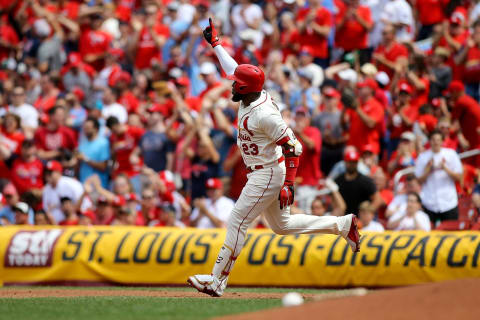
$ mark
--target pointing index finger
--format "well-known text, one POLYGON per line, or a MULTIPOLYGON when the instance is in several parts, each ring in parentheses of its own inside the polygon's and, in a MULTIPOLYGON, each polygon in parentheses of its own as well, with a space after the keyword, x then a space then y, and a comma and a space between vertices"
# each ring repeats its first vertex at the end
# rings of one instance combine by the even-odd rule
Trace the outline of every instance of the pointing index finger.
POLYGON ((212 19, 213 18, 209 17, 209 24, 211 28, 213 28, 213 24, 212 19))

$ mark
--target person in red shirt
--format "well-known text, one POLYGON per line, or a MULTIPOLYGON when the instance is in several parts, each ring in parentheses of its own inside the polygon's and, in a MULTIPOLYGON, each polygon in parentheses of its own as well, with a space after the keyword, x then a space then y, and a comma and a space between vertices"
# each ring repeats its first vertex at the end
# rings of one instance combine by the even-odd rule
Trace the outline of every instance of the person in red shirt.
POLYGON ((294 16, 291 12, 287 11, 280 16, 281 21, 282 31, 280 35, 280 45, 282 50, 283 56, 283 63, 287 60, 290 55, 295 56, 300 48, 301 46, 300 41, 300 37, 299 32, 294 20, 294 16))
POLYGON ((14 160, 11 168, 12 176, 11 174, 12 181, 20 194, 22 194, 27 191, 38 190, 43 189, 43 165, 36 155, 36 149, 33 140, 25 140, 22 145, 21 150, 21 157, 14 160))
POLYGON ((429 100, 430 86, 430 76, 428 72, 426 61, 423 55, 418 54, 411 57, 411 66, 409 70, 406 65, 398 69, 392 82, 391 88, 395 88, 403 83, 407 83, 411 85, 412 89, 412 96, 410 104, 418 108, 425 104, 427 104, 429 100))
POLYGON ((417 40, 422 40, 430 37, 433 31, 434 26, 442 22, 445 18, 444 10, 446 6, 449 2, 449 0, 415 0, 411 2, 416 12, 416 15, 421 24, 421 27, 418 34, 417 40))
POLYGON ((321 134, 319 129, 310 125, 310 118, 308 109, 304 107, 301 107, 296 110, 294 133, 302 145, 304 151, 302 152, 297 173, 298 185, 297 189, 299 195, 302 195, 300 200, 298 202, 298 206, 304 211, 311 209, 311 204, 316 196, 316 192, 319 181, 322 176, 320 168, 321 152, 322 143, 321 134))
POLYGON ((463 79, 466 83, 466 93, 471 96, 478 101, 480 100, 480 93, 479 95, 480 87, 480 22, 478 19, 474 24, 473 29, 473 33, 467 40, 466 44, 461 50, 457 57, 455 57, 455 62, 464 66, 463 79))
POLYGON ((7 113, 4 117, 3 125, 0 128, 0 178, 4 178, 9 179, 11 175, 10 176, 10 171, 7 166, 7 161, 13 157, 11 156, 19 155, 21 150, 21 145, 25 138, 24 134, 20 131, 21 122, 20 117, 12 113, 7 113))
POLYGON ((392 79, 396 69, 398 65, 407 65, 408 61, 408 52, 407 48, 403 45, 397 42, 395 38, 396 31, 393 25, 390 24, 385 26, 382 32, 383 39, 382 42, 373 53, 373 60, 376 65, 379 72, 383 71, 392 79))
POLYGON ((394 104, 391 116, 389 118, 390 122, 389 124, 390 132, 390 136, 389 151, 392 152, 396 150, 402 134, 407 131, 412 131, 413 125, 417 119, 418 115, 418 108, 410 103, 411 98, 412 90, 411 86, 407 83, 404 82, 400 84, 399 88, 398 96, 394 104))
POLYGON ((370 144, 374 153, 378 155, 380 151, 380 133, 379 129, 384 118, 384 111, 382 105, 372 96, 377 87, 376 83, 372 78, 368 78, 357 84, 358 92, 358 103, 354 103, 351 105, 344 105, 349 109, 344 110, 343 122, 349 136, 347 144, 354 146, 359 150, 362 150, 365 145, 370 144))
POLYGON ((239 64, 244 64, 263 65, 263 58, 261 54, 260 50, 255 47, 254 43, 256 35, 256 31, 251 29, 247 29, 241 32, 240 32, 239 36, 242 42, 241 46, 238 46, 235 50, 234 56, 233 57, 235 61, 239 64))
POLYGON ((53 107, 55 104, 60 91, 55 85, 49 75, 46 74, 41 77, 39 82, 41 90, 41 94, 35 102, 33 107, 37 108, 40 113, 47 113, 49 109, 53 107))
POLYGON ((116 117, 110 116, 105 123, 112 133, 110 137, 110 143, 112 151, 112 155, 114 155, 115 163, 114 176, 123 173, 130 177, 136 176, 140 171, 143 164, 143 161, 141 157, 141 151, 138 145, 145 131, 141 128, 130 126, 126 124, 121 124, 116 117))
POLYGON ((105 63, 105 58, 108 53, 108 49, 112 40, 112 37, 109 33, 99 30, 103 22, 103 17, 98 14, 94 14, 89 17, 89 26, 84 27, 81 31, 81 35, 79 41, 79 52, 85 62, 91 65, 96 71, 101 71, 105 63))
POLYGON ((53 106, 48 112, 48 123, 37 130, 35 136, 35 144, 37 148, 39 158, 45 161, 61 157, 64 149, 71 151, 75 149, 77 145, 76 137, 74 131, 64 125, 65 123, 66 117, 64 108, 60 106, 53 106))
POLYGON ((135 113, 139 111, 140 102, 136 96, 132 92, 130 87, 131 81, 131 77, 129 73, 125 71, 121 71, 114 77, 112 85, 119 93, 119 98, 117 102, 121 105, 125 107, 128 113, 128 114, 135 113))
POLYGON ((157 5, 151 4, 145 8, 146 15, 144 24, 137 20, 133 25, 135 31, 134 36, 134 46, 136 47, 135 60, 135 68, 139 70, 147 69, 152 66, 152 60, 156 59, 159 64, 162 60, 161 49, 169 36, 169 27, 159 23, 157 18, 158 10, 157 5))
POLYGON ((333 23, 331 15, 329 11, 325 7, 321 6, 321 0, 310 0, 308 8, 299 9, 297 16, 297 24, 299 32, 299 39, 300 43, 309 45, 312 47, 313 51, 314 62, 324 68, 327 68, 329 64, 328 43, 328 39, 333 23))
POLYGON ((361 64, 368 62, 368 58, 364 49, 367 49, 368 43, 368 34, 373 27, 373 22, 370 9, 368 7, 360 5, 358 0, 346 0, 345 3, 339 6, 337 15, 335 17, 336 32, 335 33, 335 46, 342 49, 347 53, 356 50, 361 50, 359 59, 361 64))
POLYGON ((13 27, 8 23, 8 19, 7 15, 1 15, 0 18, 0 63, 9 57, 11 53, 15 53, 17 49, 19 49, 18 45, 20 41, 13 27))
POLYGON ((228 196, 233 200, 237 200, 240 196, 241 192, 247 181, 247 170, 242 158, 240 150, 236 144, 233 144, 230 148, 229 152, 224 162, 223 167, 224 172, 232 172, 231 177, 230 191, 228 196))
MULTIPOLYGON (((454 122, 453 126, 459 129, 461 133, 468 143, 467 145, 468 149, 480 148, 480 107, 479 103, 469 96, 465 94, 465 88, 462 82, 456 81, 452 81, 449 86, 448 91, 450 95, 449 101, 452 108, 451 118, 454 122)), ((480 164, 480 157, 477 157, 477 164, 480 164)), ((462 138, 463 137, 459 137, 461 142, 462 138)))

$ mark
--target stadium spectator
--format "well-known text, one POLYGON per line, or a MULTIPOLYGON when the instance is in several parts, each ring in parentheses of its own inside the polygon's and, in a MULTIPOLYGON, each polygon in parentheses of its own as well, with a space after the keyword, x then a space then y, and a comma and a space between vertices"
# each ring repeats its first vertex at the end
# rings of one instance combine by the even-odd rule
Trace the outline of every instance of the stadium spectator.
POLYGON ((431 231, 431 226, 429 216, 425 212, 421 211, 422 205, 420 197, 417 193, 407 193, 407 203, 406 208, 404 212, 397 212, 392 215, 389 220, 387 227, 394 230, 414 230, 431 231))
MULTIPOLYGON (((20 203, 19 195, 16 189, 13 184, 7 184, 3 189, 3 196, 6 201, 5 205, 0 209, 0 224, 5 225, 10 225, 16 223, 16 213, 15 208, 18 203, 20 203)), ((34 213, 32 209, 27 206, 28 210, 28 223, 33 225, 34 219, 34 213)), ((22 208, 26 208, 23 205, 22 208)))
POLYGON ((190 218, 192 226, 196 226, 198 228, 224 228, 234 206, 234 202, 230 199, 224 196, 223 195, 223 185, 220 179, 216 178, 209 178, 205 185, 207 196, 207 198, 198 198, 194 200, 194 209, 190 218))
POLYGON ((8 108, 8 111, 19 116, 21 120, 21 125, 25 135, 32 139, 34 131, 38 128, 38 123, 39 115, 36 109, 30 104, 26 103, 25 91, 23 87, 15 87, 11 94, 11 104, 8 108))
POLYGON ((15 224, 18 225, 26 225, 30 224, 29 221, 29 215, 30 209, 28 205, 24 202, 17 202, 12 208, 15 215, 15 224))
MULTIPOLYGON (((376 49, 373 54, 373 61, 376 65, 378 69, 378 72, 384 72, 392 79, 396 69, 403 66, 408 63, 407 56, 408 58, 408 52, 405 46, 396 41, 396 34, 402 31, 403 27, 396 29, 394 25, 390 24, 395 22, 391 20, 383 29, 382 34, 382 42, 376 49)), ((403 0, 394 0, 389 2, 391 4, 399 2, 406 2, 403 0)), ((399 38, 400 42, 403 39, 399 38)))
POLYGON ((79 143, 78 152, 76 156, 79 162, 79 179, 83 184, 88 178, 94 174, 97 174, 100 178, 103 187, 107 188, 109 180, 108 171, 108 162, 110 158, 110 148, 109 141, 103 136, 99 135, 100 125, 99 121, 92 117, 86 119, 83 125, 83 131, 85 138, 79 143))
POLYGON ((312 215, 316 215, 321 216, 326 215, 341 216, 345 214, 346 206, 345 202, 343 198, 339 192, 339 187, 334 181, 330 179, 325 179, 325 187, 331 192, 331 197, 328 199, 317 196, 312 202, 310 207, 312 215), (331 206, 326 206, 329 202, 331 206), (331 209, 330 212, 326 210, 331 209))
POLYGON ((33 140, 24 140, 21 146, 21 153, 20 157, 16 158, 11 165, 11 179, 20 194, 22 194, 28 191, 34 191, 40 194, 43 187, 43 171, 44 165, 39 159, 36 154, 36 149, 33 140))
POLYGON ((424 151, 418 156, 415 168, 415 174, 422 185, 422 204, 431 221, 435 224, 437 221, 454 220, 458 219, 458 197, 455 183, 461 180, 463 169, 458 155, 454 150, 442 147, 443 141, 443 134, 439 131, 433 131, 430 136, 430 141, 431 149, 424 151))
POLYGON ((372 206, 376 212, 381 202, 380 196, 372 179, 358 172, 357 167, 360 156, 355 150, 350 150, 345 153, 344 159, 346 170, 345 172, 335 179, 335 183, 338 185, 340 193, 346 204, 346 213, 353 213, 357 214, 360 203, 368 200, 372 202, 372 206))
POLYGON ((358 214, 361 225, 361 230, 364 231, 371 231, 382 232, 385 230, 383 226, 379 222, 375 221, 374 222, 375 214, 375 210, 371 207, 371 203, 368 201, 363 201, 359 206, 359 212, 358 214))

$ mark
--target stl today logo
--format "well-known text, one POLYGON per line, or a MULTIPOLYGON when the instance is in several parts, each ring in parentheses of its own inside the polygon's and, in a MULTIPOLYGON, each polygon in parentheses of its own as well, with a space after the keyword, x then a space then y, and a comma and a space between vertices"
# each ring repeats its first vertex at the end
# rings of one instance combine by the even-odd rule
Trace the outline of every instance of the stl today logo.
POLYGON ((7 248, 4 264, 5 267, 42 267, 51 266, 52 262, 53 249, 59 237, 63 232, 61 229, 52 229, 50 230, 28 231, 19 231, 13 236, 7 248))

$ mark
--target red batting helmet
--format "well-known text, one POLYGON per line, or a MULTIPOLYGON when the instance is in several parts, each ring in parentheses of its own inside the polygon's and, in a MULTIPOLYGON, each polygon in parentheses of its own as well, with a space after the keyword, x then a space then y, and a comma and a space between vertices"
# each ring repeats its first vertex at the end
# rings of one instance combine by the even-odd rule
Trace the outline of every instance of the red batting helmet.
POLYGON ((264 84, 265 78, 264 72, 256 66, 248 64, 242 64, 237 66, 233 75, 227 76, 228 79, 236 81, 234 87, 236 93, 245 94, 255 92, 261 92, 264 84))

